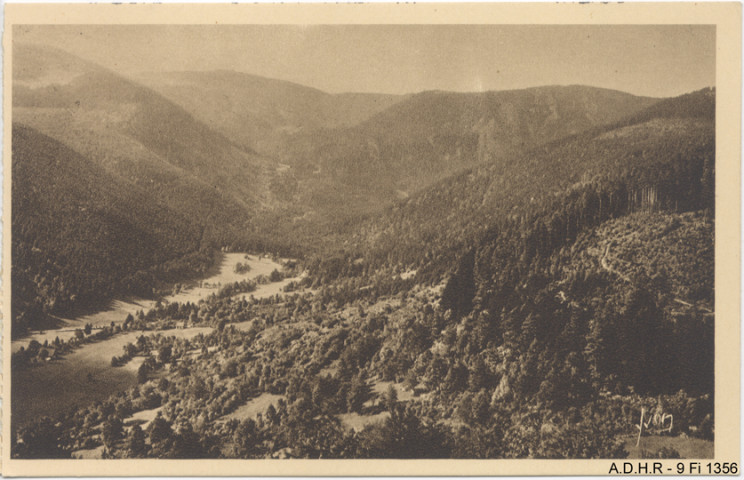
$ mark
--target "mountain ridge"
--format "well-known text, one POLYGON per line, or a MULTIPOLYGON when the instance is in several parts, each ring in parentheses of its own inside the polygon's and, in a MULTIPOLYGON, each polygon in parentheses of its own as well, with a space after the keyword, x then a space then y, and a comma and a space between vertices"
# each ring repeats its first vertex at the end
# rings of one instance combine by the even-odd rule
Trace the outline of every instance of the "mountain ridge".
POLYGON ((239 144, 269 154, 274 154, 286 133, 355 124, 369 114, 399 100, 399 96, 379 94, 333 94, 293 82, 228 70, 210 71, 187 71, 138 74, 132 78, 160 93, 232 138, 239 144))
MULTIPOLYGON (((542 202, 556 202, 570 191, 596 179, 607 181, 617 178, 635 178, 634 183, 640 187, 651 182, 656 174, 647 166, 665 162, 675 165, 674 151, 694 156, 705 155, 704 175, 713 175, 713 170, 709 150, 714 143, 714 97, 699 101, 708 95, 708 89, 668 100, 659 107, 652 105, 648 110, 611 124, 541 145, 514 156, 470 167, 450 177, 445 178, 387 208, 385 212, 371 218, 360 227, 354 242, 373 264, 379 265, 376 255, 393 258, 406 264, 405 257, 417 258, 411 268, 421 268, 424 257, 434 258, 461 246, 465 240, 474 241, 498 218, 514 216, 517 208, 533 209, 542 202), (431 250, 422 253, 421 245, 440 245, 441 251, 431 250), (702 117, 698 118, 699 107, 690 111, 681 106, 700 103, 702 117), (667 150, 660 146, 668 142, 667 150)), ((712 179, 706 178, 706 201, 712 205, 712 179)), ((661 181, 666 196, 674 193, 674 186, 661 181)), ((662 180, 671 174, 659 176, 662 180)))
MULTIPOLYGON (((134 179, 137 184, 147 187, 157 180, 167 185, 164 190, 173 194, 193 187, 193 198, 213 197, 209 202, 223 202, 222 210, 237 214, 247 206, 260 204, 266 188, 257 182, 257 195, 245 186, 261 175, 263 160, 250 153, 239 150, 223 135, 198 122, 187 112, 153 91, 128 81, 124 77, 54 49, 52 58, 38 66, 33 63, 49 58, 49 52, 22 45, 15 45, 21 52, 14 57, 15 72, 34 71, 37 76, 45 74, 44 69, 54 72, 58 65, 72 65, 73 79, 66 84, 33 88, 22 87, 14 89, 14 119, 53 137, 101 164, 113 173, 134 179), (221 169, 230 175, 218 175, 209 160, 217 157, 221 163, 221 169)), ((209 211, 194 203, 185 191, 177 196, 178 200, 207 216, 209 211)))

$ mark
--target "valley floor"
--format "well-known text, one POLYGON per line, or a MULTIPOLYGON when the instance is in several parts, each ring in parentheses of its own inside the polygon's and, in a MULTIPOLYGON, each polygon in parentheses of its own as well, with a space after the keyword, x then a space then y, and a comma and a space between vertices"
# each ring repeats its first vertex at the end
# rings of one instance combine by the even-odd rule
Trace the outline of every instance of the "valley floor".
MULTIPOLYGON (((14 428, 19 428, 45 415, 53 417, 107 398, 111 395, 137 385, 137 371, 145 358, 140 356, 134 357, 122 367, 111 367, 111 356, 120 354, 126 344, 135 344, 141 335, 151 336, 160 334, 179 339, 189 339, 212 332, 213 327, 192 327, 175 329, 125 332, 100 340, 92 340, 69 353, 37 363, 14 373, 12 385, 12 405, 19 405, 11 411, 14 428)), ((176 293, 161 299, 161 303, 186 302, 197 303, 218 291, 222 286, 245 280, 255 280, 260 277, 268 278, 272 271, 284 269, 282 264, 266 256, 251 255, 243 253, 225 253, 217 272, 209 277, 178 289, 176 293), (249 266, 244 273, 236 273, 235 266, 239 263, 249 266)), ((43 345, 52 344, 56 338, 63 342, 67 342, 75 337, 75 332, 88 324, 92 325, 92 335, 113 324, 120 327, 127 315, 154 308, 156 301, 137 299, 128 301, 114 300, 110 309, 76 318, 64 319, 65 326, 57 330, 46 330, 12 341, 12 353, 17 353, 34 341, 43 345)), ((283 294, 283 288, 301 278, 286 277, 279 281, 257 284, 255 290, 249 294, 257 298, 265 298, 283 294)), ((235 294, 237 299, 247 294, 235 294)))
MULTIPOLYGON (((245 280, 254 280, 260 276, 268 277, 273 270, 282 270, 282 265, 267 256, 250 255, 243 253, 226 253, 213 275, 201 280, 189 282, 172 294, 165 296, 161 302, 196 303, 217 291, 224 285, 245 280), (248 265, 249 269, 243 273, 237 273, 234 268, 239 262, 248 265)), ((82 329, 88 323, 95 331, 113 324, 121 324, 127 315, 151 309, 155 304, 154 300, 136 298, 112 300, 110 308, 78 317, 70 318, 61 318, 61 328, 35 332, 12 341, 11 346, 13 354, 28 345, 34 339, 40 343, 51 342, 56 338, 65 341, 75 336, 75 329, 82 329)), ((250 293, 257 298, 263 298, 282 293, 283 287, 301 278, 285 278, 280 281, 257 285, 256 291, 250 293)), ((243 296, 239 293, 236 297, 243 296)))

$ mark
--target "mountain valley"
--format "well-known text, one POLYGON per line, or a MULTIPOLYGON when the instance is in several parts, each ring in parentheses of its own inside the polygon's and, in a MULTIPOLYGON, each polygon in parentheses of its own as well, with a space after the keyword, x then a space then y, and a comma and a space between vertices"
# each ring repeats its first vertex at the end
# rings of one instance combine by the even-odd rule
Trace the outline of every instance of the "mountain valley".
POLYGON ((64 372, 79 388, 59 388, 60 406, 50 417, 13 412, 13 458, 679 458, 679 445, 698 454, 712 451, 714 414, 716 91, 712 87, 664 100, 580 85, 466 93, 427 91, 406 95, 356 93, 332 94, 293 83, 225 70, 119 74, 52 47, 14 44, 13 73, 12 198, 12 340, 59 326, 59 317, 80 317, 121 298, 147 298, 152 307, 64 339, 35 341, 12 354, 13 385, 33 412, 42 412, 55 394, 52 369, 81 368, 64 372), (673 426, 638 434, 634 426, 643 411, 673 415, 673 426), (245 255, 246 263, 232 265, 231 282, 203 285, 228 256, 245 255), (263 259, 274 271, 249 274, 263 259), (210 292, 198 298, 182 294, 198 287, 210 292))

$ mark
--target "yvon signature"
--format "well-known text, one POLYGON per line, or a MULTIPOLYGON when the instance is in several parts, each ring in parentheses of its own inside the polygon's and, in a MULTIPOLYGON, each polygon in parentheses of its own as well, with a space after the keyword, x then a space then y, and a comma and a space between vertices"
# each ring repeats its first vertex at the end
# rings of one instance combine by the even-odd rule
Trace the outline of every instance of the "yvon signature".
POLYGON ((671 432, 673 428, 673 415, 662 412, 660 413, 656 413, 652 415, 646 411, 645 407, 641 407, 641 411, 640 422, 634 426, 639 430, 638 438, 636 446, 640 444, 640 439, 644 431, 648 432, 652 430, 658 432, 671 432))

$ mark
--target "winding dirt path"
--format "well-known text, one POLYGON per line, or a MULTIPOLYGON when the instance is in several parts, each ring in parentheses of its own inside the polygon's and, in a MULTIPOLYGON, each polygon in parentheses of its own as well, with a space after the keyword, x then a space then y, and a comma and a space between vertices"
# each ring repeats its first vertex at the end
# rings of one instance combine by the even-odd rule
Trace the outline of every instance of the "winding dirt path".
POLYGON ((619 277, 628 283, 633 283, 629 277, 621 273, 615 269, 611 267, 607 261, 608 253, 609 255, 610 246, 608 243, 600 259, 600 264, 603 269, 619 277))

